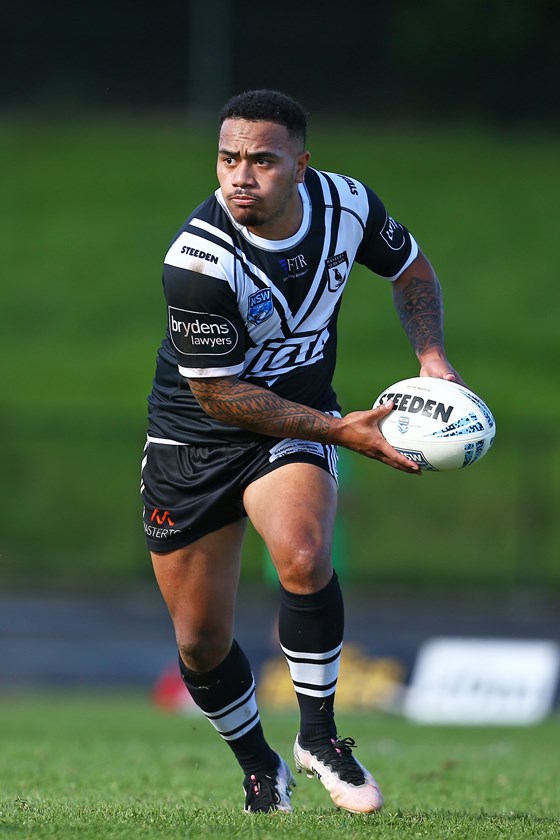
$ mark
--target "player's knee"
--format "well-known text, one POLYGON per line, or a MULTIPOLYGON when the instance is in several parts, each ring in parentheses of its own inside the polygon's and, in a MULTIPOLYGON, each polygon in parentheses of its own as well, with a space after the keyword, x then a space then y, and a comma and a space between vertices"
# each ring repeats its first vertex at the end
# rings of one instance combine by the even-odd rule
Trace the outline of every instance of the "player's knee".
POLYGON ((285 588, 292 592, 311 593, 318 591, 328 584, 332 576, 331 552, 329 547, 322 544, 318 545, 310 542, 290 548, 278 565, 280 581, 285 588))
POLYGON ((177 644, 182 660, 190 670, 202 673, 209 671, 218 666, 226 657, 231 647, 231 638, 225 638, 220 634, 204 631, 200 633, 177 634, 177 644))

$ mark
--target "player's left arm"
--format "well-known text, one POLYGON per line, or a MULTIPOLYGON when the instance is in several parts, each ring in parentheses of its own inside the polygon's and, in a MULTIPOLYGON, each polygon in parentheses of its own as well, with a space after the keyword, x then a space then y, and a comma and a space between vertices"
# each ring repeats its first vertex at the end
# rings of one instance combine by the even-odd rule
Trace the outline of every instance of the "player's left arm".
POLYGON ((432 266, 420 249, 415 259, 393 283, 393 302, 402 325, 420 364, 420 376, 430 376, 465 384, 459 374, 448 361, 444 344, 443 305, 441 285, 432 266))

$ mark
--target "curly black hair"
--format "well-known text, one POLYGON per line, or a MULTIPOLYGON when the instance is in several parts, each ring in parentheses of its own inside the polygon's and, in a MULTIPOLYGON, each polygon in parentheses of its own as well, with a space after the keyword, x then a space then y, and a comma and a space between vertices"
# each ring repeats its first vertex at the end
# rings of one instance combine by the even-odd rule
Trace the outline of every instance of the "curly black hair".
POLYGON ((241 119, 253 122, 271 122, 284 125, 292 138, 300 140, 305 146, 307 129, 307 115, 303 107, 294 99, 278 91, 266 89, 259 89, 244 92, 233 97, 225 104, 220 113, 219 120, 220 127, 226 119, 241 119))

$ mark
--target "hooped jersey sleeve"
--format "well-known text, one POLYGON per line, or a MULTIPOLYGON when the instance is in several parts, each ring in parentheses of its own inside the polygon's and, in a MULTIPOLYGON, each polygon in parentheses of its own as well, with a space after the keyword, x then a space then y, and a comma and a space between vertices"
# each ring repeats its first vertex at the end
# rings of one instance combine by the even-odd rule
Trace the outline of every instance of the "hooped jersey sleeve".
POLYGON ((168 317, 168 335, 176 355, 179 373, 188 378, 237 375, 243 368, 246 336, 231 279, 235 268, 233 255, 218 243, 209 243, 190 232, 183 230, 171 245, 164 262, 163 281, 168 317))

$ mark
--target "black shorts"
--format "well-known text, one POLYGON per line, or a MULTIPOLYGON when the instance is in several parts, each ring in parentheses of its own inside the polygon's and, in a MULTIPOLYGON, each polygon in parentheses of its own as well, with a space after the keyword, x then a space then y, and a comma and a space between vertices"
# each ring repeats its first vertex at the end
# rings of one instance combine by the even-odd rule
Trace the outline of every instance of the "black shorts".
POLYGON ((246 487, 260 477, 288 463, 310 463, 325 469, 338 481, 337 463, 338 459, 336 447, 303 440, 270 438, 250 443, 209 446, 188 445, 164 442, 148 437, 142 463, 141 494, 144 502, 143 521, 148 550, 160 553, 182 548, 205 535, 247 516, 242 499, 246 487))

